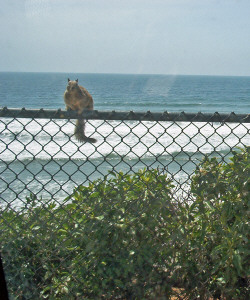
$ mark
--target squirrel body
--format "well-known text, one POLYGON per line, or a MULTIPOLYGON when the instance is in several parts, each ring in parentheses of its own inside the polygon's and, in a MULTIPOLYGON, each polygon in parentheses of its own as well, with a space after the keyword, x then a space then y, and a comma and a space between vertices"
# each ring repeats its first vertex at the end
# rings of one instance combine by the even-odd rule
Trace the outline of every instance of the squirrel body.
MULTIPOLYGON (((83 87, 78 84, 78 79, 74 81, 69 79, 68 80, 68 84, 66 89, 64 93, 64 100, 66 107, 67 110, 71 109, 72 110, 77 111, 77 112, 80 116, 84 110, 84 109, 93 110, 93 103, 94 105, 93 99, 89 92, 83 87)), ((81 142, 87 142, 94 143, 97 141, 93 138, 90 138, 85 136, 85 123, 84 119, 80 118, 76 121, 76 125, 74 133, 77 140, 81 142)))

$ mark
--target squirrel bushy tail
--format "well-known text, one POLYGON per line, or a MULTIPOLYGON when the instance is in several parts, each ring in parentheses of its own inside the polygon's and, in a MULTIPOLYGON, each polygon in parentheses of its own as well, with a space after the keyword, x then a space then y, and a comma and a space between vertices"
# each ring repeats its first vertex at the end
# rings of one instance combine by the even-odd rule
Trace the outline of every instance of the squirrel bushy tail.
POLYGON ((82 119, 78 119, 76 122, 76 124, 74 134, 76 138, 79 142, 84 142, 95 143, 97 140, 93 138, 87 137, 85 135, 85 121, 82 119))

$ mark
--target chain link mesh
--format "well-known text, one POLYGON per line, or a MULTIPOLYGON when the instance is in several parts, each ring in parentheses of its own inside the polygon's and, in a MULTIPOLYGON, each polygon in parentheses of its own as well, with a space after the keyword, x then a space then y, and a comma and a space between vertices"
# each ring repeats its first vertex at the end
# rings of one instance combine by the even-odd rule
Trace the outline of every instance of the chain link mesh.
MULTIPOLYGON (((77 244, 79 229, 84 224, 78 222, 82 207, 73 201, 71 196, 75 188, 81 186, 81 193, 89 193, 88 197, 98 192, 98 187, 113 174, 118 174, 121 170, 124 178, 129 174, 136 174, 142 169, 152 170, 157 168, 158 175, 166 173, 173 184, 171 195, 177 203, 184 200, 190 202, 190 181, 196 168, 204 157, 214 157, 226 164, 235 148, 249 146, 250 115, 242 114, 168 113, 104 112, 94 111, 84 112, 83 116, 86 121, 86 135, 97 139, 97 144, 78 143, 73 136, 75 120, 78 116, 74 111, 13 109, 3 108, 0 112, 0 168, 1 180, 0 194, 1 214, 8 213, 8 218, 0 220, 2 225, 9 227, 16 242, 6 240, 2 240, 2 250, 8 285, 14 299, 34 299, 38 298, 59 299, 116 299, 114 291, 126 283, 116 279, 111 288, 114 294, 91 294, 85 285, 82 290, 74 286, 83 285, 84 279, 89 278, 92 272, 101 272, 96 265, 90 265, 84 273, 79 265, 74 264, 75 260, 84 263, 86 256, 82 257, 77 244), (32 266, 32 274, 24 275, 15 267, 17 255, 22 260, 21 265, 25 270, 32 266), (34 242, 24 235, 21 240, 22 231, 29 228, 34 242), (55 281, 59 271, 65 273, 64 282, 55 281), (92 193, 85 191, 84 187, 93 184, 92 193), (52 261, 53 269, 49 270, 47 260, 52 261), (48 245, 50 239, 54 245, 54 252, 48 245), (64 217, 57 212, 59 208, 65 212, 64 217), (36 249, 36 240, 40 241, 40 250, 36 249), (20 219, 21 227, 16 227, 16 221, 20 219), (36 250, 41 254, 40 259, 35 256, 36 250), (51 230, 51 224, 55 224, 56 231, 51 230), (74 240, 74 245, 68 245, 68 241, 74 240), (31 205, 38 199, 39 205, 31 205), (70 280, 67 276, 68 272, 73 276, 70 280), (53 290, 61 290, 57 294, 53 294, 53 290), (41 218, 38 227, 36 218, 41 218), (70 229, 69 236, 63 234, 70 229), (68 247, 76 250, 67 252, 68 247), (67 207, 72 203, 73 210, 67 207), (75 285, 67 284, 71 280, 75 285), (47 290, 42 286, 47 283, 47 290)), ((134 203, 127 204, 127 212, 122 211, 116 216, 120 220, 131 214, 133 222, 147 212, 146 207, 140 208, 139 200, 134 199, 134 203)), ((150 230, 155 239, 161 239, 159 232, 162 219, 155 217, 155 222, 148 224, 141 233, 147 241, 148 236, 145 232, 150 230)), ((91 233, 99 225, 107 208, 100 203, 96 203, 94 210, 98 212, 96 222, 91 222, 91 233)), ((173 285, 167 299, 185 299, 177 280, 173 285)), ((108 261, 99 261, 97 256, 95 264, 112 264, 118 278, 122 278, 119 269, 119 262, 114 257, 108 261)), ((110 234, 115 225, 105 223, 102 234, 110 234)), ((84 255, 90 255, 92 247, 96 246, 93 240, 84 245, 89 249, 84 255)), ((130 286, 139 281, 136 273, 131 280, 130 286)), ((129 248, 128 255, 133 255, 134 250, 125 244, 123 248, 129 248)), ((148 271, 144 261, 140 275, 148 271)), ((142 237, 138 235, 137 245, 139 249, 142 237)), ((144 281, 151 282, 150 274, 146 275, 144 281)), ((135 190, 137 182, 131 182, 131 189, 135 190)), ((159 286, 160 295, 160 282, 152 282, 152 286, 159 286)), ((119 209, 115 203, 110 203, 114 210, 119 209)), ((175 265, 175 257, 167 265, 175 265)), ((94 212, 89 211, 87 215, 91 219, 94 212)), ((120 299, 130 299, 128 293, 120 299)), ((169 208, 173 216, 176 208, 169 208)), ((163 258, 159 258, 157 264, 163 263, 163 258)), ((143 176, 139 176, 138 181, 143 181, 143 176)), ((126 230, 133 230, 133 225, 126 230)), ((158 256, 156 247, 154 255, 158 256)), ((166 271, 165 278, 170 275, 166 271)), ((142 296, 138 291, 138 299, 142 296)), ((152 189, 152 193, 159 193, 152 189)))

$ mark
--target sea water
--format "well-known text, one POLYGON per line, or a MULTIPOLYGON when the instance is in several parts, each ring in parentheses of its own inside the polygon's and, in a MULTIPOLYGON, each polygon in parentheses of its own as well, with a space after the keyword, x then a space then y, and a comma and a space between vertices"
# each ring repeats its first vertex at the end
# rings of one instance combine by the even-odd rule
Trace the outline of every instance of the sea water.
POLYGON ((30 108, 49 108, 56 109, 65 107, 63 99, 63 94, 67 84, 67 79, 78 79, 80 85, 82 85, 90 92, 94 99, 95 105, 95 109, 99 110, 146 111, 159 112, 166 111, 179 112, 183 111, 188 112, 204 112, 213 113, 217 111, 222 112, 249 113, 250 107, 250 77, 197 76, 153 75, 93 74, 45 73, 0 73, 0 106, 5 106, 17 108, 23 107, 30 108))
MULTIPOLYGON (((95 145, 77 143, 72 136, 75 124, 66 120, 38 120, 1 118, 0 123, 0 202, 13 201, 18 198, 23 200, 31 192, 46 198, 62 198, 71 193, 76 186, 104 176, 110 170, 129 172, 137 170, 146 166, 159 168, 168 173, 178 185, 189 180, 197 165, 204 155, 214 155, 225 160, 231 155, 231 150, 238 146, 250 145, 249 134, 250 124, 229 123, 225 124, 213 123, 161 122, 157 123, 130 121, 125 122, 92 120, 87 124, 86 133, 93 136, 98 140, 95 145)), ((96 110, 170 112, 188 112, 227 113, 232 112, 245 114, 250 112, 250 77, 188 76, 153 75, 86 74, 40 73, 0 73, 0 107, 24 108, 64 109, 63 94, 67 84, 67 79, 77 79, 93 96, 96 110)))

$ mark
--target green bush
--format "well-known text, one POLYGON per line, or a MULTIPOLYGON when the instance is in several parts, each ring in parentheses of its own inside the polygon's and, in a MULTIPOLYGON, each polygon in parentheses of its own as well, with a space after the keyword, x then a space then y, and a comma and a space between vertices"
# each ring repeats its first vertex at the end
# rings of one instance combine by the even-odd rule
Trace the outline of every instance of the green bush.
POLYGON ((120 298, 134 298, 141 299, 147 296, 154 296, 160 294, 170 295, 174 277, 174 271, 178 249, 180 243, 178 231, 182 226, 177 213, 178 206, 172 199, 171 191, 173 186, 170 180, 164 175, 160 175, 157 170, 148 171, 144 170, 133 175, 115 174, 109 179, 95 181, 87 187, 81 186, 76 189, 73 195, 66 200, 67 204, 59 207, 55 203, 39 205, 39 200, 34 197, 30 199, 29 204, 18 213, 9 210, 4 212, 1 226, 3 231, 2 240, 2 249, 11 290, 12 296, 30 295, 31 299, 42 297, 51 299, 58 298, 69 299, 71 295, 92 299, 101 298, 109 299, 120 298))
POLYGON ((183 274, 186 278, 186 284, 193 297, 199 295, 204 299, 209 296, 225 297, 227 299, 247 299, 249 291, 249 246, 248 242, 249 232, 249 211, 250 199, 249 195, 250 187, 250 147, 238 152, 233 152, 233 156, 230 163, 226 164, 219 163, 215 158, 209 159, 205 159, 197 169, 192 179, 191 188, 195 201, 188 207, 188 213, 190 222, 187 225, 187 251, 181 263, 183 274), (192 283, 190 279, 192 276, 198 280, 192 283))
POLYGON ((160 296, 164 299, 170 299, 176 292, 185 294, 190 299, 220 297, 228 299, 247 299, 248 292, 248 264, 249 178, 250 152, 248 147, 240 152, 235 152, 230 164, 221 164, 215 159, 205 159, 197 169, 191 181, 192 202, 182 198, 183 202, 174 200, 172 193, 174 189, 173 183, 163 174, 159 174, 158 170, 142 170, 131 176, 122 173, 111 174, 103 180, 98 180, 86 186, 80 186, 60 205, 54 201, 45 201, 34 196, 29 197, 25 206, 16 211, 9 208, 3 211, 0 223, 0 243, 11 299, 155 299, 160 296))

